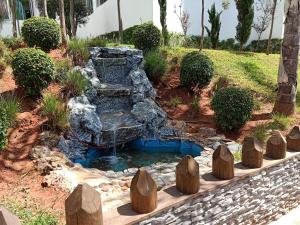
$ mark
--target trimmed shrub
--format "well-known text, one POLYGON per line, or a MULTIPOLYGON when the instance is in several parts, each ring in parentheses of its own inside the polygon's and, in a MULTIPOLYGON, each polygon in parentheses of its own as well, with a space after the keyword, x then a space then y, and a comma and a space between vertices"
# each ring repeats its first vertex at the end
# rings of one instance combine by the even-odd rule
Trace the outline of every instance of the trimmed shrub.
POLYGON ((42 50, 47 51, 58 47, 60 42, 60 28, 58 23, 53 19, 52 19, 45 17, 33 17, 24 21, 22 29, 22 33, 24 40, 28 45, 30 47, 34 47, 36 46, 41 48, 42 50))
POLYGON ((69 113, 67 107, 59 98, 52 94, 47 93, 49 94, 43 94, 42 105, 42 114, 48 118, 48 123, 50 127, 51 128, 55 130, 65 130, 68 126, 68 121, 69 113))
POLYGON ((64 58, 66 59, 53 60, 55 69, 54 74, 54 80, 59 82, 63 82, 67 78, 67 74, 71 68, 72 67, 72 63, 70 59, 68 58, 64 58))
POLYGON ((54 74, 54 66, 50 57, 46 53, 41 50, 32 48, 24 48, 16 51, 13 57, 12 65, 13 71, 17 84, 25 89, 26 93, 30 96, 35 96, 39 95, 42 89, 46 88, 53 78, 54 74))
POLYGON ((165 59, 162 57, 158 51, 152 51, 148 53, 147 53, 145 57, 145 61, 144 68, 147 75, 149 79, 155 83, 159 82, 161 78, 165 73, 167 64, 165 59))
POLYGON ((235 129, 239 129, 242 126, 251 118, 251 114, 254 106, 252 94, 248 90, 234 87, 226 88, 218 90, 212 100, 212 107, 215 113, 215 119, 217 126, 221 129, 225 131, 230 131, 235 129))
POLYGON ((198 84, 201 86, 207 85, 210 81, 212 78, 214 74, 214 70, 213 63, 207 56, 195 51, 195 52, 188 53, 188 54, 184 56, 181 63, 180 74, 180 80, 182 85, 186 86, 190 86, 193 84, 198 84))
POLYGON ((86 40, 80 39, 75 39, 68 42, 68 52, 72 57, 73 64, 76 66, 83 66, 87 60, 88 60, 90 55, 89 52, 88 47, 88 43, 86 40))
POLYGON ((67 74, 67 78, 64 83, 65 89, 73 96, 78 96, 82 94, 87 88, 88 84, 88 80, 82 75, 80 71, 76 70, 74 71, 72 71, 67 74))
POLYGON ((134 37, 133 40, 135 47, 144 51, 145 53, 158 48, 160 44, 160 38, 161 38, 160 34, 160 30, 155 26, 151 23, 146 23, 139 26, 135 29, 133 33, 134 37))
POLYGON ((9 48, 14 51, 15 50, 19 48, 22 48, 24 46, 24 42, 23 42, 22 38, 18 37, 10 37, 8 38, 4 38, 2 39, 5 44, 7 48, 9 48))
POLYGON ((132 44, 130 45, 134 44, 134 34, 135 30, 139 27, 139 25, 135 25, 135 26, 130 27, 124 30, 123 33, 123 42, 126 44, 132 44))

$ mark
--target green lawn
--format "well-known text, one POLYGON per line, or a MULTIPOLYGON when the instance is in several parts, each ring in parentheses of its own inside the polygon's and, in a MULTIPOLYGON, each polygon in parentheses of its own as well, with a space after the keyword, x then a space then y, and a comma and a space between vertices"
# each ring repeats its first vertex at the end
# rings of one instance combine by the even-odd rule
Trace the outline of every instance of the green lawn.
MULTIPOLYGON (((232 85, 235 85, 252 90, 257 98, 259 96, 261 101, 274 101, 276 94, 276 90, 277 74, 279 62, 279 54, 275 54, 267 55, 263 53, 252 53, 248 52, 242 53, 230 51, 218 50, 210 50, 206 49, 202 51, 211 58, 214 63, 216 71, 216 77, 224 77, 228 79, 232 85)), ((179 57, 179 61, 186 53, 193 51, 198 51, 198 49, 174 48, 162 48, 161 50, 163 54, 167 55, 169 60, 175 57, 179 57)), ((298 102, 300 102, 300 96, 298 95, 298 102)), ((300 89, 298 86, 298 94, 300 89)))

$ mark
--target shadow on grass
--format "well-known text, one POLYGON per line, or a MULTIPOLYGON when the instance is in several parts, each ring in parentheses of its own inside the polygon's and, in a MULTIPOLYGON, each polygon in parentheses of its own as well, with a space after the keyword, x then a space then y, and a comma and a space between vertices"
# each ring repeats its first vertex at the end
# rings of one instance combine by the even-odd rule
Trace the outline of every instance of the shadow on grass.
POLYGON ((275 90, 276 86, 266 79, 266 75, 264 73, 255 63, 251 62, 238 62, 238 65, 244 70, 245 74, 255 82, 260 85, 272 90, 275 90))

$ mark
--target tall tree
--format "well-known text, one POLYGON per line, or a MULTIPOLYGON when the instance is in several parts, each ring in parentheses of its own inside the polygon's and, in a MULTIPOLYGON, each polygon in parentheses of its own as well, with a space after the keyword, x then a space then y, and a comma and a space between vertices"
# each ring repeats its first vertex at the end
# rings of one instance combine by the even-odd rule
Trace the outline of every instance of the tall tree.
POLYGON ((160 6, 160 21, 162 28, 163 44, 164 45, 168 45, 169 33, 168 35, 167 24, 166 18, 167 14, 167 0, 158 0, 158 2, 160 6))
POLYGON ((48 17, 47 3, 47 0, 43 0, 43 4, 44 10, 43 9, 44 13, 44 16, 47 17, 48 17))
POLYGON ((253 25, 254 12, 254 8, 253 3, 254 5, 254 0, 235 0, 238 13, 237 20, 238 18, 238 24, 236 28, 236 39, 239 41, 240 45, 240 50, 242 50, 244 45, 248 40, 251 33, 252 23, 253 25))
POLYGON ((64 4, 64 0, 59 0, 59 8, 60 22, 61 32, 62 40, 62 44, 66 49, 67 45, 66 28, 65 17, 64 4))
POLYGON ((202 4, 200 5, 202 5, 201 20, 201 30, 202 28, 200 43, 200 52, 203 48, 204 44, 204 28, 205 30, 204 23, 204 6, 205 8, 204 4, 204 0, 202 0, 202 4))
POLYGON ((12 22, 13 36, 16 37, 17 37, 17 15, 16 2, 15 0, 11 0, 10 2, 11 8, 12 18, 12 22))
POLYGON ((285 0, 285 11, 284 34, 281 53, 278 76, 278 89, 276 101, 273 110, 274 113, 280 113, 286 115, 290 115, 294 114, 296 105, 297 83, 298 59, 299 53, 300 29, 300 0, 285 0))
POLYGON ((121 13, 121 9, 120 0, 117 0, 118 16, 119 32, 119 42, 122 43, 123 43, 123 25, 121 13))
POLYGON ((272 5, 270 0, 258 0, 256 3, 256 11, 259 15, 257 18, 256 22, 253 25, 254 30, 257 32, 258 36, 256 47, 256 51, 258 48, 262 33, 266 31, 270 24, 271 20, 272 5))
POLYGON ((210 25, 211 23, 211 29, 205 26, 206 31, 210 40, 212 44, 212 48, 215 49, 217 48, 217 45, 219 41, 219 36, 221 25, 220 17, 222 13, 222 11, 217 13, 216 8, 214 3, 209 11, 208 9, 209 21, 210 25))
POLYGON ((74 0, 69 0, 69 17, 71 30, 70 35, 71 33, 71 38, 75 38, 76 34, 75 25, 75 20, 74 5, 74 0))
POLYGON ((271 15, 272 19, 271 20, 271 26, 269 35, 267 49, 266 53, 269 54, 270 54, 271 48, 271 44, 272 44, 271 42, 273 31, 274 22, 276 9, 278 0, 273 0, 273 5, 271 15))
POLYGON ((180 21, 184 36, 188 35, 187 34, 187 32, 191 24, 190 21, 190 14, 186 11, 183 9, 183 5, 182 1, 179 5, 179 13, 177 12, 176 5, 174 11, 174 12, 177 16, 179 20, 180 21))

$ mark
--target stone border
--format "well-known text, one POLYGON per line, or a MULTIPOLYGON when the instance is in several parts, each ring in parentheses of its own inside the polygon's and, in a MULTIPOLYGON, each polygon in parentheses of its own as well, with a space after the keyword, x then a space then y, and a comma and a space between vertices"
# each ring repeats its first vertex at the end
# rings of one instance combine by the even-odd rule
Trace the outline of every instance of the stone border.
MULTIPOLYGON (((265 157, 263 161, 263 167, 258 169, 250 169, 243 166, 239 163, 235 165, 235 177, 231 180, 222 181, 217 179, 210 174, 212 173, 206 173, 201 176, 200 181, 200 189, 198 193, 193 195, 184 195, 179 192, 174 185, 169 186, 158 192, 158 206, 156 210, 150 213, 146 214, 138 214, 132 211, 130 203, 119 207, 104 215, 104 224, 113 224, 115 225, 120 224, 125 225, 133 224, 137 224, 150 218, 153 218, 164 212, 166 212, 171 209, 177 207, 181 206, 198 198, 203 197, 211 192, 216 191, 223 188, 228 185, 236 184, 240 181, 253 176, 272 167, 275 167, 282 163, 289 161, 291 159, 300 157, 300 153, 291 152, 287 152, 287 156, 285 159, 277 160, 273 160, 265 157)), ((207 200, 203 199, 204 203, 207 200)), ((151 224, 150 222, 145 224, 151 224)))

